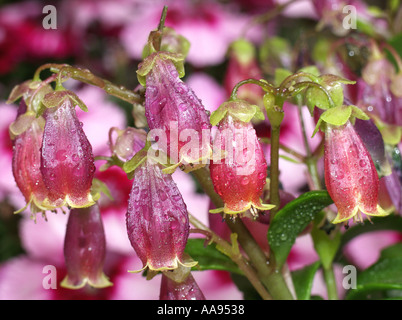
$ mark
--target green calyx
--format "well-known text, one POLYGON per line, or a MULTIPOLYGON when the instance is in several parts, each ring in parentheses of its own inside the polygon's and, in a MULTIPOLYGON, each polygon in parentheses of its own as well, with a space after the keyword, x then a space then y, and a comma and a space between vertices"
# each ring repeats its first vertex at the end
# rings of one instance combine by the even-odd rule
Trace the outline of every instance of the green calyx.
POLYGON ((163 51, 159 51, 151 54, 142 61, 137 71, 137 77, 140 84, 144 87, 146 87, 146 77, 150 71, 154 68, 155 64, 162 60, 171 60, 176 68, 180 78, 184 76, 185 72, 184 67, 184 55, 177 53, 172 53, 163 51))
POLYGON ((256 119, 263 120, 266 118, 258 105, 253 105, 244 100, 237 99, 235 100, 230 100, 225 102, 220 105, 218 109, 213 112, 210 117, 210 121, 211 125, 215 126, 223 120, 225 116, 229 115, 233 118, 239 121, 245 122, 249 122, 255 117, 256 119))
POLYGON ((338 76, 334 75, 326 74, 328 75, 323 75, 317 78, 317 86, 310 86, 306 91, 306 96, 307 106, 311 114, 313 113, 314 107, 325 110, 329 109, 333 107, 337 107, 343 105, 344 97, 342 84, 354 84, 355 81, 348 80, 338 76))
POLYGON ((82 110, 85 112, 89 112, 87 107, 81 99, 73 92, 69 90, 56 90, 46 94, 41 102, 41 108, 36 112, 37 116, 40 116, 44 112, 46 108, 52 108, 57 107, 62 105, 65 99, 69 99, 72 101, 73 105, 77 106, 82 110))
POLYGON ((351 120, 352 122, 356 118, 363 120, 369 120, 369 116, 366 113, 356 106, 352 105, 339 105, 339 106, 331 108, 322 113, 318 121, 315 129, 313 133, 313 137, 319 129, 323 124, 323 122, 331 125, 340 126, 344 125, 347 121, 351 120))
POLYGON ((186 57, 189 51, 190 47, 190 42, 183 36, 176 33, 174 29, 167 27, 163 27, 163 31, 157 30, 151 32, 148 38, 147 44, 144 47, 142 54, 143 60, 152 54, 160 51, 174 53, 183 55, 183 57, 186 57))

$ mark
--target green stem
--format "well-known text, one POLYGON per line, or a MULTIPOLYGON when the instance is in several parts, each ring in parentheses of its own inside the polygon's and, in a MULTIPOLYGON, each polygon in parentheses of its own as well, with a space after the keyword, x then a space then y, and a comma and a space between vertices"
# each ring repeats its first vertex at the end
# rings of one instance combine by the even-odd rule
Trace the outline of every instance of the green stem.
POLYGON ((236 100, 237 98, 237 92, 239 88, 243 85, 248 84, 254 84, 259 86, 264 90, 268 92, 272 92, 272 94, 275 90, 275 89, 272 85, 267 82, 262 81, 254 79, 246 79, 237 83, 233 89, 230 98, 230 100, 236 100))
POLYGON ((280 126, 271 126, 271 138, 270 161, 270 203, 276 206, 276 207, 270 210, 271 219, 273 219, 280 206, 279 185, 279 151, 280 145, 279 141, 280 135, 280 126))
MULTIPOLYGON (((311 184, 310 189, 314 190, 318 190, 322 189, 321 182, 318 171, 317 164, 317 157, 311 150, 308 141, 303 117, 302 112, 302 108, 301 103, 298 103, 299 115, 302 131, 303 139, 307 155, 305 160, 311 180, 311 184)), ((327 287, 328 299, 333 300, 337 300, 338 298, 337 290, 336 286, 336 282, 332 263, 327 267, 323 267, 324 279, 327 287)), ((320 241, 316 239, 315 241, 320 241)))
POLYGON ((327 268, 323 268, 324 279, 327 287, 328 297, 329 300, 338 300, 338 296, 335 276, 332 264, 331 266, 327 268))
POLYGON ((238 250, 233 250, 233 246, 231 245, 225 240, 220 237, 210 229, 206 226, 194 216, 189 213, 189 218, 190 222, 194 227, 207 232, 212 241, 216 243, 238 266, 256 290, 260 295, 262 299, 267 300, 272 300, 271 296, 261 282, 257 275, 255 271, 247 262, 238 250))
POLYGON ((143 100, 142 96, 128 89, 123 86, 119 86, 107 80, 101 78, 97 76, 92 73, 87 69, 83 69, 64 64, 45 64, 38 68, 35 73, 34 78, 39 78, 40 72, 46 69, 50 69, 51 72, 59 74, 61 81, 65 77, 72 78, 78 81, 95 86, 99 87, 109 94, 118 98, 131 104, 137 103, 142 104, 143 100))
MULTIPOLYGON (((281 273, 272 266, 269 263, 265 254, 261 249, 256 241, 240 218, 233 221, 227 218, 226 222, 231 231, 238 235, 238 240, 244 251, 246 253, 255 269, 260 280, 265 286, 274 300, 292 300, 293 297, 287 286, 281 273)), ((206 167, 193 171, 192 173, 216 207, 223 207, 223 202, 219 195, 215 193, 209 171, 206 167)))

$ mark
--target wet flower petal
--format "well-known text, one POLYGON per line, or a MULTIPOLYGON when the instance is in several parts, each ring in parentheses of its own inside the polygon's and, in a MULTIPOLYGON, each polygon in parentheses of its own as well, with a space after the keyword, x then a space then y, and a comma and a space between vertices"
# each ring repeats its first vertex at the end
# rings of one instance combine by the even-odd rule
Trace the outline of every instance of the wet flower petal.
POLYGON ((81 288, 87 284, 97 288, 104 288, 112 285, 103 272, 103 268, 106 252, 106 243, 103 225, 98 205, 94 205, 88 208, 72 209, 70 212, 66 232, 64 248, 65 261, 67 269, 67 275, 61 284, 64 288, 77 289, 81 288))
POLYGON ((356 216, 360 216, 359 210, 367 215, 380 216, 388 214, 378 206, 379 178, 374 164, 369 152, 366 148, 350 122, 348 121, 344 126, 334 126, 327 124, 325 134, 325 152, 324 159, 326 187, 338 210, 338 214, 332 222, 337 223, 345 221, 356 216))
POLYGON ((144 268, 149 267, 150 270, 159 270, 174 269, 178 267, 178 264, 186 264, 183 260, 183 255, 189 233, 189 222, 187 208, 175 183, 170 175, 162 173, 162 167, 158 164, 149 159, 139 166, 134 173, 133 185, 130 194, 126 219, 128 236, 132 245, 138 256, 141 260, 144 268))
POLYGON ((82 128, 82 123, 78 120, 73 103, 69 98, 65 98, 60 106, 53 108, 47 110, 45 115, 46 123, 44 132, 41 156, 42 157, 41 170, 45 184, 50 192, 49 197, 51 201, 57 200, 72 207, 85 207, 95 204, 90 191, 93 177, 95 172, 94 159, 92 152, 92 148, 82 128))

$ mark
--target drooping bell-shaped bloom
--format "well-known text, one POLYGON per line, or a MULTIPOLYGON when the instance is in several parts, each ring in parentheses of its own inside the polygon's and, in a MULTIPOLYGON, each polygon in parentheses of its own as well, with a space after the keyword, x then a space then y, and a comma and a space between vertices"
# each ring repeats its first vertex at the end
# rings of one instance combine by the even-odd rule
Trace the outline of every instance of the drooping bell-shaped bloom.
POLYGON ((160 300, 206 300, 204 295, 191 273, 190 270, 186 271, 182 271, 182 269, 190 269, 182 266, 180 268, 175 270, 172 273, 171 271, 163 272, 162 275, 160 291, 160 300), (179 270, 180 274, 179 277, 175 275, 176 270, 179 270))
POLYGON ((372 41, 370 46, 371 54, 367 63, 362 70, 361 77, 357 82, 358 86, 357 95, 358 103, 361 108, 370 115, 380 130, 386 144, 395 145, 401 141, 402 137, 402 94, 399 86, 402 72, 397 73, 393 64, 388 59, 385 54, 378 47, 376 43, 372 41))
POLYGON ((337 217, 331 222, 339 223, 352 218, 362 219, 360 212, 373 216, 384 216, 388 214, 378 204, 379 180, 375 166, 370 154, 359 135, 358 135, 350 121, 347 121, 345 125, 337 126, 326 124, 325 135, 325 153, 324 157, 325 177, 325 183, 328 191, 338 210, 337 217))
POLYGON ((129 127, 122 130, 115 128, 111 128, 109 135, 109 142, 112 153, 118 157, 121 161, 127 161, 131 159, 136 153, 142 149, 145 145, 147 134, 145 130, 129 127), (112 134, 113 132, 117 132, 117 136, 115 140, 113 139, 112 134))
POLYGON ((103 268, 106 252, 106 243, 104 229, 98 205, 96 204, 88 208, 75 208, 70 211, 67 226, 64 245, 64 250, 65 262, 67 270, 67 275, 64 279, 61 284, 64 288, 77 289, 84 287, 87 283, 91 286, 97 288, 103 288, 113 285, 103 272, 103 268))
POLYGON ((43 140, 41 154, 41 170, 45 184, 49 191, 49 199, 53 202, 57 201, 60 207, 66 205, 77 208, 90 206, 95 203, 90 191, 95 171, 94 158, 91 145, 83 131, 82 124, 77 117, 73 101, 68 97, 63 99, 60 105, 46 110, 45 115, 46 122, 44 130, 43 140))
POLYGON ((19 114, 15 122, 11 123, 10 130, 11 135, 15 137, 13 144, 12 170, 17 185, 24 197, 27 205, 26 207, 30 207, 32 214, 42 211, 51 210, 55 208, 47 200, 48 196, 48 190, 43 181, 42 174, 40 170, 40 158, 41 160, 40 150, 42 142, 44 122, 42 117, 35 118, 35 114, 26 113, 26 106, 23 99, 20 104, 19 114), (47 206, 43 203, 47 201, 47 206))
POLYGON ((259 107, 250 105, 242 101, 231 102, 221 105, 219 110, 226 109, 226 113, 220 121, 218 125, 218 132, 213 143, 214 149, 214 154, 218 155, 220 149, 223 153, 223 158, 214 157, 210 164, 210 172, 215 191, 218 193, 224 202, 224 207, 210 212, 218 212, 222 211, 226 214, 235 214, 244 212, 250 209, 254 216, 256 209, 265 210, 269 210, 275 206, 262 204, 260 197, 263 193, 263 189, 266 183, 267 173, 267 163, 255 130, 249 121, 259 107), (251 111, 251 116, 246 114, 251 111), (245 115, 247 119, 243 118, 245 115))
POLYGON ((207 161, 211 155, 211 147, 209 114, 205 109, 201 101, 187 84, 181 80, 176 65, 182 61, 172 54, 161 52, 150 54, 140 65, 138 72, 140 82, 146 87, 145 96, 145 113, 151 133, 158 142, 159 148, 170 157, 171 163, 181 164, 187 172, 206 165, 207 161))
MULTIPOLYGON (((135 169, 132 189, 130 193, 126 218, 128 236, 132 246, 143 263, 143 269, 148 268, 151 270, 164 270, 177 268, 179 264, 188 264, 182 260, 189 233, 189 222, 187 208, 177 187, 170 174, 164 174, 162 171, 162 166, 151 159, 148 159, 135 169)), ((190 266, 195 263, 189 263, 190 266)))

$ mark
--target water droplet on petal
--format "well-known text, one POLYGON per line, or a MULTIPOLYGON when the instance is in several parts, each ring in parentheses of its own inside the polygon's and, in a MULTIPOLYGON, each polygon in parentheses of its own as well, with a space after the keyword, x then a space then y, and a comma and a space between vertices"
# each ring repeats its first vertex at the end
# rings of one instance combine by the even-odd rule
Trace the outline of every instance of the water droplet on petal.
POLYGON ((244 185, 247 185, 249 182, 249 178, 248 177, 244 177, 241 182, 243 186, 244 185))

